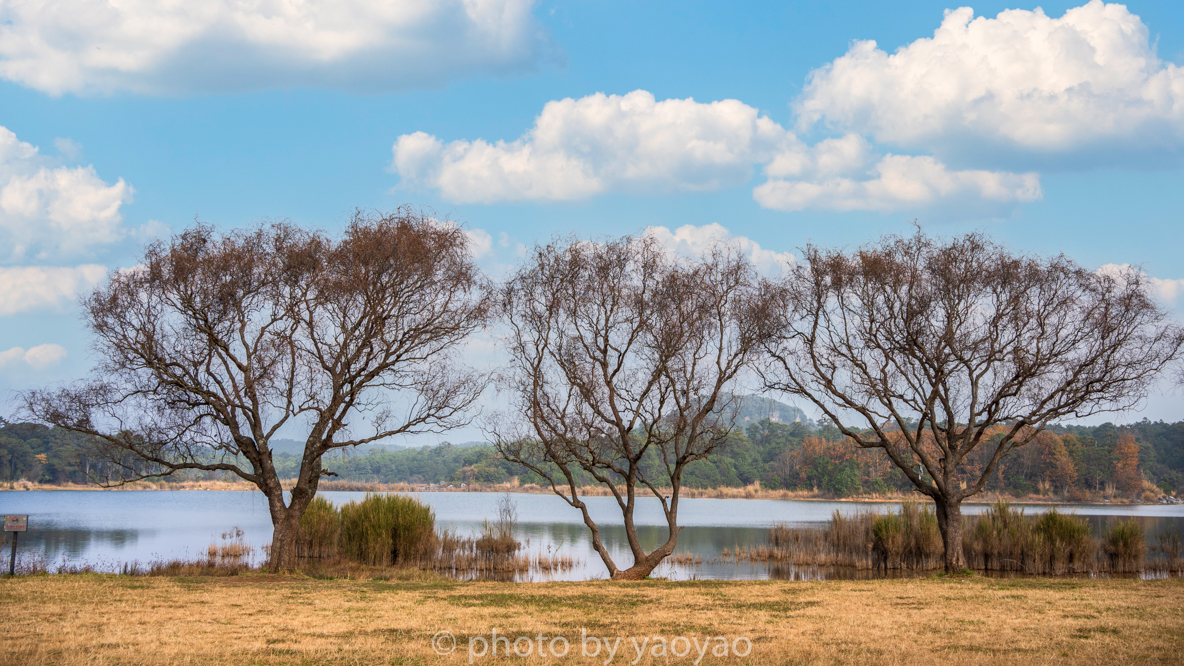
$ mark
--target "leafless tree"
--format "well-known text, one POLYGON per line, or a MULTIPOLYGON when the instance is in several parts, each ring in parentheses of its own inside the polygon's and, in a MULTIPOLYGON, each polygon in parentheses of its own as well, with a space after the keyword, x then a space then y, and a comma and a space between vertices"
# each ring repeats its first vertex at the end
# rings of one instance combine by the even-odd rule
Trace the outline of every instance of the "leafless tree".
POLYGON ((809 399, 859 447, 882 449, 920 491, 934 500, 945 547, 946 570, 963 569, 961 501, 981 491, 1002 458, 1035 438, 1047 425, 1059 419, 1127 409, 1141 400, 1164 367, 1180 353, 1182 331, 1148 295, 1145 276, 1134 270, 1108 275, 1088 271, 1062 256, 1043 258, 1016 256, 976 233, 941 243, 920 233, 908 238, 889 237, 852 253, 808 247, 803 261, 776 286, 763 372, 768 388, 809 399), (968 455, 981 447, 980 463, 967 468, 968 455))
POLYGON ((481 376, 458 369, 453 360, 461 341, 484 324, 493 298, 471 260, 463 230, 406 208, 385 216, 356 214, 339 239, 280 223, 221 234, 204 224, 147 247, 139 268, 116 274, 83 302, 99 363, 93 379, 65 389, 33 391, 26 396, 26 410, 45 423, 94 436, 113 472, 99 481, 109 485, 186 470, 224 470, 256 485, 267 498, 274 529, 270 560, 272 571, 293 568, 298 524, 326 471, 321 462, 326 453, 402 434, 441 431, 467 422, 464 413, 486 385, 481 376), (286 503, 269 443, 286 425, 309 427, 298 477, 286 503))
POLYGON ((535 248, 532 258, 505 284, 501 296, 511 362, 502 384, 513 397, 512 415, 495 422, 490 430, 503 458, 523 465, 547 480, 554 492, 580 511, 596 549, 613 579, 643 579, 676 547, 682 474, 688 464, 707 457, 724 442, 732 425, 734 398, 727 392, 754 352, 760 327, 755 324, 756 278, 748 261, 722 246, 696 262, 669 257, 653 238, 625 238, 602 243, 567 241, 535 248), (599 528, 580 495, 581 479, 607 486, 619 506, 633 563, 620 570, 601 540, 599 528), (647 554, 637 535, 634 518, 639 496, 652 495, 661 505, 669 531, 667 541, 647 554))

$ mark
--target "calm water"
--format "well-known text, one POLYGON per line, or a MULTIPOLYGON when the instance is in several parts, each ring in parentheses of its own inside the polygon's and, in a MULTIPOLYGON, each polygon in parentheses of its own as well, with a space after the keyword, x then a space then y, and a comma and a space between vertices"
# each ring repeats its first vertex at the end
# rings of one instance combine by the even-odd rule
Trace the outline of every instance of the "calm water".
MULTIPOLYGON (((271 541, 271 523, 262 494, 254 491, 0 491, 0 514, 29 514, 29 532, 20 536, 19 555, 42 557, 50 563, 88 563, 106 569, 118 569, 124 562, 203 557, 208 545, 219 542, 236 527, 243 531, 243 540, 257 548, 271 541)), ((898 504, 772 500, 685 499, 680 502, 680 522, 687 526, 680 534, 677 551, 711 559, 727 548, 763 544, 768 528, 777 522, 804 526, 825 524, 835 509, 843 513, 896 510, 898 504)), ((581 563, 563 577, 572 579, 605 578, 607 571, 593 550, 579 512, 550 494, 514 494, 519 523, 516 536, 532 552, 566 553, 581 563)), ((469 536, 479 533, 484 519, 495 520, 498 494, 459 493, 420 493, 419 498, 434 508, 438 528, 469 536)), ((1134 515, 1152 540, 1160 532, 1176 529, 1184 533, 1184 506, 1075 506, 1058 508, 1087 517, 1098 533, 1111 521, 1134 515)), ((824 574, 815 569, 745 564, 709 564, 690 570, 667 564, 654 573, 675 578, 816 578, 824 574)), ((585 499, 616 562, 623 568, 631 562, 616 503, 610 496, 585 499)), ((636 516, 640 535, 647 548, 653 548, 667 537, 659 502, 641 499, 636 516)), ((320 494, 338 505, 363 498, 365 493, 325 492, 320 494)), ((964 514, 983 511, 983 505, 964 505, 964 514)), ((1029 514, 1047 510, 1048 506, 1027 506, 1029 514)))

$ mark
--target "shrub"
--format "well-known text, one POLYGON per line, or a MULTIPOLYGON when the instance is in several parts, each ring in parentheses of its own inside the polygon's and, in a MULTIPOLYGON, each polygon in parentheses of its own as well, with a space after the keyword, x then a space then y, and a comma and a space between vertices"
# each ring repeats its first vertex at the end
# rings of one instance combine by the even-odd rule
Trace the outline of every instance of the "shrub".
POLYGON ((360 503, 350 502, 341 508, 342 527, 341 538, 341 549, 347 556, 369 565, 380 566, 411 563, 429 556, 435 547, 434 514, 430 508, 414 498, 400 495, 383 495, 369 494, 360 503))

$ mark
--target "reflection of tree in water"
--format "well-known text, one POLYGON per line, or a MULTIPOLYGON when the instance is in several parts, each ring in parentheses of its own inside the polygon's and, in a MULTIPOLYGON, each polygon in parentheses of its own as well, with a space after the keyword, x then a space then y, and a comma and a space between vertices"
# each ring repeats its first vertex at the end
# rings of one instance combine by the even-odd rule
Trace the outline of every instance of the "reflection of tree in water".
POLYGON ((140 533, 136 530, 127 530, 45 529, 30 532, 20 537, 20 550, 27 547, 42 551, 46 560, 52 560, 62 556, 77 558, 85 554, 93 546, 102 545, 118 551, 136 545, 140 533))

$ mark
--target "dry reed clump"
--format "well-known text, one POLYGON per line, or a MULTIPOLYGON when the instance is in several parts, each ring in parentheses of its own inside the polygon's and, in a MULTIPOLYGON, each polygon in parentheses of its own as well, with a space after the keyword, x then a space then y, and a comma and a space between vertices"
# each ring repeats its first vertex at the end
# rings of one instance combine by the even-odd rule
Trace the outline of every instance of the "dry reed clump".
POLYGON ((298 558, 316 558, 323 559, 337 556, 342 530, 342 521, 341 514, 333 504, 323 497, 316 497, 310 503, 300 521, 296 549, 298 558))
POLYGON ((1097 546, 1088 523, 1083 517, 1062 514, 1054 509, 1035 517, 1025 516, 1023 509, 1018 510, 1001 501, 989 507, 983 515, 969 517, 966 522, 964 549, 969 566, 976 569, 998 571, 1015 571, 1033 574, 1084 573, 1097 570, 1097 546))
POLYGON ((519 554, 522 545, 512 536, 517 523, 516 507, 508 493, 499 498, 497 519, 493 522, 485 521, 481 535, 475 539, 459 537, 451 534, 442 535, 432 560, 423 565, 458 578, 483 578, 508 579, 532 572, 552 573, 570 570, 578 564, 572 556, 556 553, 519 554))
POLYGON ((1181 556, 1184 552, 1180 533, 1177 529, 1161 533, 1157 537, 1157 544, 1154 550, 1159 553, 1163 568, 1167 573, 1176 572, 1184 573, 1184 560, 1181 556))
POLYGON ((255 550, 243 541, 244 531, 236 526, 221 534, 221 543, 211 543, 207 549, 207 559, 213 562, 218 562, 228 564, 236 564, 249 559, 255 550))
POLYGON ((936 516, 932 508, 909 502, 903 504, 899 513, 874 516, 871 527, 877 569, 934 569, 942 564, 944 548, 936 516))
POLYGON ((932 508, 906 501, 898 513, 885 515, 864 511, 847 516, 835 510, 826 529, 796 528, 785 525, 774 525, 770 530, 766 546, 724 553, 726 558, 754 561, 789 562, 801 565, 840 566, 862 569, 931 569, 940 565, 943 551, 941 537, 932 508))
POLYGON ((387 566, 399 563, 410 564, 421 560, 435 548, 434 514, 430 508, 413 498, 400 495, 381 495, 369 494, 360 502, 350 502, 340 508, 341 528, 340 547, 346 556, 364 563, 377 566, 387 566))
POLYGON ((1123 573, 1136 573, 1142 571, 1146 548, 1142 530, 1139 524, 1132 519, 1115 522, 1107 531, 1103 539, 1103 548, 1106 556, 1106 560, 1110 565, 1112 571, 1123 573))

